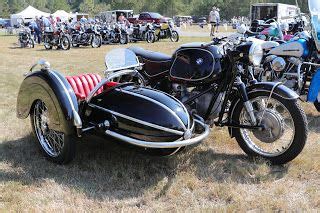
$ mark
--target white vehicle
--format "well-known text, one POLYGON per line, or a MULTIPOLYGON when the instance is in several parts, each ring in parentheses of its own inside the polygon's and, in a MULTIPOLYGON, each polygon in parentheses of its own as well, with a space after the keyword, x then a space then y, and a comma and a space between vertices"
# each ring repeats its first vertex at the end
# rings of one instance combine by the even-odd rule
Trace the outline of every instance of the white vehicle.
POLYGON ((294 5, 285 4, 277 3, 259 3, 255 4, 252 4, 250 10, 250 15, 251 21, 256 20, 263 20, 265 21, 271 19, 275 19, 277 22, 282 23, 291 23, 295 21, 295 18, 300 16, 300 8, 294 5))

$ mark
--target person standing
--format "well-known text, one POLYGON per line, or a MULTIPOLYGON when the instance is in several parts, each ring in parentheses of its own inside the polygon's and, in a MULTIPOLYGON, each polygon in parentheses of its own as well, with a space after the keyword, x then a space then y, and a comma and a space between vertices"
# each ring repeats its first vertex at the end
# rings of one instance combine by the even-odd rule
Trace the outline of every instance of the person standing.
POLYGON ((218 33, 218 29, 220 24, 220 9, 218 8, 217 7, 215 11, 216 21, 216 33, 218 33))
POLYGON ((211 29, 210 36, 214 36, 216 30, 217 22, 217 18, 216 7, 212 7, 212 9, 209 14, 209 22, 211 26, 211 29))

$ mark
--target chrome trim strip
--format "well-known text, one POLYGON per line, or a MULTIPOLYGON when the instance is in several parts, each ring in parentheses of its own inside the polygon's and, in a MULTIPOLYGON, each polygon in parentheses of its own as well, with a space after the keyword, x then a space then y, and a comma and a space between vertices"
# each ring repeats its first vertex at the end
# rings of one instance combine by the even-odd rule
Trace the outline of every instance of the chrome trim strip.
MULTIPOLYGON (((172 114, 182 126, 182 128, 186 131, 187 129, 182 121, 178 115, 171 109, 167 106, 160 102, 149 97, 145 96, 141 94, 130 92, 131 91, 117 89, 117 90, 122 92, 125 93, 142 98, 152 102, 162 107, 172 114)), ((188 127, 189 125, 189 120, 188 118, 188 127)), ((189 113, 188 116, 189 118, 189 113)))
POLYGON ((82 127, 82 122, 80 117, 78 113, 75 109, 75 107, 71 98, 69 92, 62 81, 54 72, 54 71, 49 70, 50 73, 56 78, 63 88, 65 92, 72 109, 73 113, 73 121, 75 126, 79 129, 83 128, 82 127))
POLYGON ((109 76, 103 79, 102 79, 100 83, 96 85, 96 87, 91 91, 86 99, 86 102, 89 103, 98 90, 105 84, 110 81, 110 79, 121 76, 121 75, 132 74, 138 74, 138 71, 134 70, 123 70, 125 71, 121 71, 110 74, 109 76))
MULTIPOLYGON (((172 72, 172 67, 173 67, 177 59, 177 56, 178 52, 182 51, 183 50, 195 49, 199 49, 199 50, 208 52, 212 57, 214 62, 215 60, 214 55, 209 51, 205 49, 201 48, 185 48, 181 49, 177 51, 176 50, 174 62, 172 64, 170 68, 170 74, 169 72, 170 77, 172 77, 171 70, 172 72)), ((214 70, 214 66, 213 65, 211 73, 205 77, 198 79, 189 79, 181 78, 174 76, 175 79, 184 80, 191 82, 200 81, 205 79, 209 77, 213 74, 214 70)))
POLYGON ((87 104, 91 107, 102 110, 115 115, 126 119, 140 124, 154 128, 160 130, 171 133, 179 135, 184 135, 184 132, 168 128, 164 127, 154 124, 144 121, 128 116, 111 110, 105 108, 92 104, 87 104))
POLYGON ((119 134, 110 130, 106 130, 105 133, 107 135, 128 143, 134 145, 147 148, 175 148, 192 145, 196 144, 200 142, 208 136, 210 131, 209 126, 197 120, 194 121, 196 122, 204 128, 204 131, 198 136, 190 139, 184 140, 180 140, 172 142, 157 142, 143 141, 119 134))

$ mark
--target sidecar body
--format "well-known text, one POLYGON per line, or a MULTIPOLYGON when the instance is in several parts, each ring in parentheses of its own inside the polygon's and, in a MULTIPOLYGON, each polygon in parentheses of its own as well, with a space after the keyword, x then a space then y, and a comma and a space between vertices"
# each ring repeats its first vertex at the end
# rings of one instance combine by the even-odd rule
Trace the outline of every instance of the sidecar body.
MULTIPOLYGON (((45 156, 58 163, 65 163, 71 160, 74 154, 74 140, 85 134, 97 134, 112 137, 136 146, 155 149, 178 149, 182 147, 198 143, 204 139, 209 133, 209 128, 201 121, 193 118, 181 102, 165 93, 131 83, 121 83, 113 82, 109 80, 122 75, 136 74, 136 71, 130 70, 117 71, 106 78, 102 78, 96 74, 86 74, 74 76, 63 76, 58 72, 50 69, 48 62, 41 61, 41 70, 29 73, 22 82, 17 101, 17 116, 22 119, 27 118, 30 114, 33 130, 45 156)), ((116 56, 109 56, 109 61, 114 61, 114 65, 109 65, 109 69, 127 69, 138 64, 136 57, 132 52, 124 49, 119 56, 124 57, 124 63, 120 63, 116 56)))

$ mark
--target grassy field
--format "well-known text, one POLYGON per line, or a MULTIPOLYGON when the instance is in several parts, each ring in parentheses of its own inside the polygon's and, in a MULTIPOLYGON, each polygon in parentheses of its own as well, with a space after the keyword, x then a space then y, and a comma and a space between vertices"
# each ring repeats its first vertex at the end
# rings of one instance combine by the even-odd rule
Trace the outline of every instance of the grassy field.
MULTIPOLYGON (((119 47, 115 45, 103 46, 99 49, 85 48, 72 49, 68 51, 45 51, 43 46, 39 46, 34 49, 21 49, 16 47, 16 37, 2 36, 0 40, 0 92, 1 96, 0 107, 0 212, 17 211, 21 212, 56 211, 119 211, 123 212, 132 211, 190 211, 245 211, 249 210, 260 211, 297 210, 320 210, 320 114, 313 109, 312 105, 304 104, 309 119, 310 131, 308 142, 302 154, 289 164, 282 166, 269 166, 266 162, 260 161, 254 162, 248 159, 241 150, 234 139, 230 139, 226 129, 213 128, 210 137, 200 145, 174 156, 163 158, 143 155, 141 152, 119 145, 114 141, 106 141, 93 137, 87 137, 79 140, 76 158, 70 164, 63 166, 56 165, 45 160, 38 150, 31 132, 29 120, 17 120, 15 112, 17 93, 24 74, 38 59, 43 58, 49 61, 54 69, 61 71, 65 75, 90 72, 103 74, 104 66, 104 56, 109 50, 119 47)), ((195 38, 182 38, 178 44, 165 41, 153 44, 138 44, 143 47, 164 52, 170 54, 182 43, 199 40, 195 38)))

